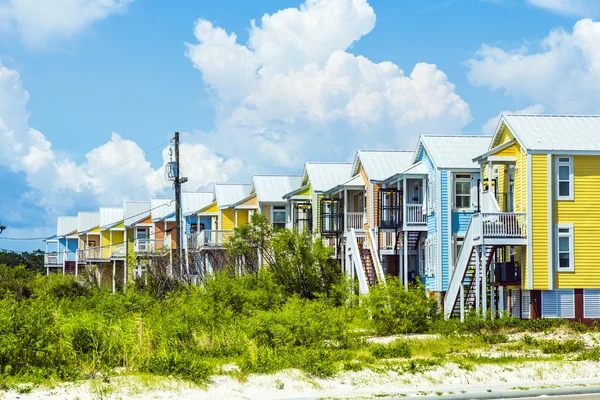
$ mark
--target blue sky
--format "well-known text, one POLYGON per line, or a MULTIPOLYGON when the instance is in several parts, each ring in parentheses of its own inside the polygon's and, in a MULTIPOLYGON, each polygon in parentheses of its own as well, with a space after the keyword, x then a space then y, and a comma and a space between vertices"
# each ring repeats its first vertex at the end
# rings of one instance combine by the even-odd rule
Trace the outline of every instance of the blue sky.
MULTIPOLYGON (((493 118, 503 111, 600 113, 600 60, 594 57, 600 50, 597 2, 582 0, 428 0, 311 0, 301 9, 302 0, 204 2, 179 0, 174 8, 159 0, 110 0, 100 7, 97 0, 62 2, 64 9, 51 9, 45 13, 28 8, 24 0, 0 0, 0 54, 0 118, 7 127, 0 134, 6 152, 0 151, 0 185, 7 188, 0 203, 0 220, 9 227, 2 237, 43 236, 52 232, 57 215, 69 214, 170 192, 161 178, 165 143, 175 129, 184 132, 184 171, 192 178, 186 189, 195 190, 216 181, 246 181, 254 173, 300 172, 305 160, 348 160, 358 147, 411 149, 419 133, 479 134, 493 126, 493 118), (201 31, 194 30, 199 18, 206 22, 201 31), (270 25, 260 21, 264 14, 270 15, 270 25), (103 171, 135 158, 119 169, 103 171), (237 46, 228 35, 237 34, 237 46), (301 40, 290 38, 297 32, 301 40), (257 20, 253 31, 250 20, 257 20)), ((19 249, 38 247, 38 243, 0 241, 0 248, 19 249)))

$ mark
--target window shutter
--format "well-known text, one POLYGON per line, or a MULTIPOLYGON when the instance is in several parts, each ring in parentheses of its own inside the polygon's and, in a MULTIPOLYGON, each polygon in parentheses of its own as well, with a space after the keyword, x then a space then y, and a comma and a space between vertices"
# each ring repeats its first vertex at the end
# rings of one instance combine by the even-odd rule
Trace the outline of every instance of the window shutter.
POLYGON ((450 191, 451 197, 450 195, 451 201, 451 202, 450 206, 452 210, 456 209, 456 195, 455 178, 454 174, 448 173, 449 177, 449 185, 448 190, 450 191))
POLYGON ((574 290, 561 290, 557 292, 559 317, 563 318, 575 318, 574 290))
POLYGON ((584 292, 584 318, 600 318, 600 289, 584 289, 583 294, 584 292))
POLYGON ((478 206, 477 202, 478 196, 478 191, 479 189, 477 184, 479 177, 478 175, 474 174, 473 173, 471 180, 471 206, 473 210, 477 210, 478 206))
POLYGON ((559 311, 557 291, 542 291, 542 318, 559 318, 559 311))
POLYGON ((530 319, 530 291, 528 290, 523 290, 521 294, 521 300, 522 318, 525 319, 530 319))
POLYGON ((512 310, 512 316, 515 318, 521 318, 521 294, 519 289, 513 289, 512 291, 511 289, 512 310))

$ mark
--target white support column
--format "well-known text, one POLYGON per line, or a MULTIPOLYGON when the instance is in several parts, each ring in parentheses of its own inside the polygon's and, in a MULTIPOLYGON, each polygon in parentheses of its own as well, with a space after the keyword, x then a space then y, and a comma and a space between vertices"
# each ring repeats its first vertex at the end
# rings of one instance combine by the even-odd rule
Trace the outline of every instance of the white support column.
POLYGON ((408 231, 404 231, 403 258, 403 268, 402 266, 404 285, 407 289, 408 287, 408 231))
POLYGON ((499 311, 500 317, 503 317, 504 315, 505 310, 504 305, 504 288, 505 287, 501 286, 499 288, 499 311))
MULTIPOLYGON (((348 193, 347 189, 344 189, 344 198, 343 202, 344 216, 344 231, 347 231, 349 229, 348 224, 348 193)), ((342 273, 346 273, 347 271, 348 266, 349 268, 347 261, 347 246, 344 246, 344 257, 341 257, 342 267, 342 273)))
POLYGON ((125 226, 124 231, 124 238, 123 242, 124 250, 125 257, 123 261, 123 288, 124 292, 126 290, 127 282, 128 259, 128 250, 129 252, 128 243, 127 229, 125 226))
POLYGON ((486 317, 488 307, 487 300, 487 272, 486 265, 487 261, 486 246, 482 244, 481 249, 481 271, 482 271, 481 275, 482 279, 481 280, 482 296, 483 318, 485 321, 486 317))
POLYGON ((480 266, 480 258, 479 247, 478 245, 475 249, 476 264, 475 269, 476 273, 475 282, 475 308, 478 313, 479 313, 480 309, 480 298, 481 300, 480 291, 481 287, 480 283, 481 279, 480 274, 481 271, 480 266))
POLYGON ((114 294, 116 291, 116 260, 113 260, 113 264, 112 281, 112 293, 114 294))
POLYGON ((465 313, 464 304, 464 285, 461 283, 459 290, 460 304, 460 321, 463 322, 464 322, 465 313))
POLYGON ((491 319, 493 320, 495 319, 496 309, 496 299, 495 295, 496 291, 494 286, 490 286, 490 290, 491 308, 491 319))
POLYGON ((407 206, 407 182, 406 178, 403 177, 402 182, 403 187, 402 190, 402 226, 406 228, 407 206))

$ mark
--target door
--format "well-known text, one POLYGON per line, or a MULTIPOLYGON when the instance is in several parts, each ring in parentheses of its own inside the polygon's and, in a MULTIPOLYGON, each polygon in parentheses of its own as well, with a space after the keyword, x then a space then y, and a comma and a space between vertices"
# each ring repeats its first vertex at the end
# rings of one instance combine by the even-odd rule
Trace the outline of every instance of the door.
POLYGON ((508 190, 507 197, 506 212, 514 212, 514 192, 515 172, 514 167, 510 166, 508 172, 508 190))

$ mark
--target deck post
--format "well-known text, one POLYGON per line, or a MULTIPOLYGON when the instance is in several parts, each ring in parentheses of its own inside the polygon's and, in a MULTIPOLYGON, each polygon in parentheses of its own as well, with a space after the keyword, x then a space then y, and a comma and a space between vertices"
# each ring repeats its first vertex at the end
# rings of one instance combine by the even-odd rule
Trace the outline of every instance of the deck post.
POLYGON ((481 261, 482 259, 481 266, 482 272, 481 277, 482 297, 483 317, 484 321, 487 317, 488 304, 487 301, 487 269, 486 267, 487 263, 487 259, 486 246, 482 244, 481 249, 481 261))
POLYGON ((464 322, 465 311, 464 306, 464 287, 462 283, 461 284, 459 289, 460 303, 460 319, 461 323, 464 322))
POLYGON ((404 231, 404 237, 402 249, 403 251, 403 270, 402 268, 403 274, 404 285, 407 289, 408 287, 408 248, 407 250, 408 244, 408 231, 404 231))
POLYGON ((480 261, 479 246, 476 246, 474 251, 475 251, 476 260, 475 273, 476 271, 475 284, 475 308, 478 313, 479 313, 480 309, 480 291, 481 287, 480 282, 480 271, 481 273, 480 266, 480 261))
POLYGON ((116 275, 116 260, 113 260, 113 264, 112 281, 112 293, 115 293, 116 291, 116 283, 115 279, 116 275))
POLYGON ((504 315, 505 310, 504 307, 504 288, 505 287, 501 286, 499 288, 499 311, 500 317, 501 319, 504 315))
MULTIPOLYGON (((344 222, 344 227, 343 232, 347 239, 347 235, 346 233, 350 228, 348 225, 348 193, 347 189, 344 189, 344 196, 343 205, 344 213, 344 217, 343 224, 344 222)), ((344 257, 341 257, 342 267, 342 273, 347 273, 347 267, 348 269, 347 260, 347 246, 344 246, 344 257)))

